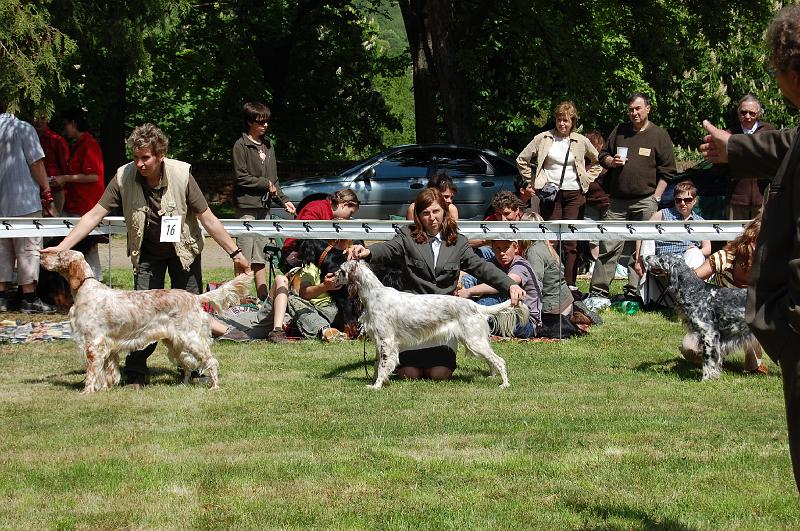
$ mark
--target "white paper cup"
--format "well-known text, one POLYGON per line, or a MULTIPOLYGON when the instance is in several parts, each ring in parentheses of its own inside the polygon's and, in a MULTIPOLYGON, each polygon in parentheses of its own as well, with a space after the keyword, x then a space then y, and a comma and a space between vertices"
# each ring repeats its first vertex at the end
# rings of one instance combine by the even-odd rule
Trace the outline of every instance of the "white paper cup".
POLYGON ((623 160, 627 160, 628 151, 628 147, 617 147, 616 150, 616 154, 622 158, 623 160))

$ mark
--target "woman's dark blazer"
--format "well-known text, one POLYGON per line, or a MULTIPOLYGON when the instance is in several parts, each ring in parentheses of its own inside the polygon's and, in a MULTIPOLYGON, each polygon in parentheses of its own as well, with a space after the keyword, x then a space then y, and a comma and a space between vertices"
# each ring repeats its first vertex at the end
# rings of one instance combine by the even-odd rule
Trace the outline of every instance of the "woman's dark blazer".
POLYGON ((375 244, 369 247, 371 253, 368 260, 381 262, 387 265, 396 267, 401 270, 403 277, 403 286, 409 292, 421 294, 451 294, 456 290, 460 271, 465 271, 501 292, 507 294, 514 282, 508 275, 492 264, 479 257, 469 245, 466 238, 459 234, 455 245, 449 247, 442 241, 435 269, 433 265, 433 254, 430 242, 419 244, 412 239, 409 227, 404 227, 392 240, 375 244))

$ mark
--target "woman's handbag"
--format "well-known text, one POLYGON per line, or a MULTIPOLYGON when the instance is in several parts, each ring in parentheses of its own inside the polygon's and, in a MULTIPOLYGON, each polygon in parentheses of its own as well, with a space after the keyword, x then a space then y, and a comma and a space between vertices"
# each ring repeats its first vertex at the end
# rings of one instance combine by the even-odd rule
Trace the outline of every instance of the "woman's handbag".
POLYGON ((560 190, 564 180, 567 163, 570 152, 569 148, 573 140, 569 138, 569 142, 564 163, 562 169, 562 174, 558 185, 548 182, 540 189, 536 192, 542 204, 554 203, 557 195, 560 190))

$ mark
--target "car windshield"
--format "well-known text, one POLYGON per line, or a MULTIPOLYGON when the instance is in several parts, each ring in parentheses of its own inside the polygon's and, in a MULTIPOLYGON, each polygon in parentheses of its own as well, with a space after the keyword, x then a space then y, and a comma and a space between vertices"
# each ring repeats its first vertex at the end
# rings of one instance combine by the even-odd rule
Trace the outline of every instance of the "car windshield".
POLYGON ((348 176, 356 174, 360 174, 365 168, 371 165, 386 155, 382 153, 377 155, 359 162, 353 165, 346 168, 339 173, 340 176, 348 176))

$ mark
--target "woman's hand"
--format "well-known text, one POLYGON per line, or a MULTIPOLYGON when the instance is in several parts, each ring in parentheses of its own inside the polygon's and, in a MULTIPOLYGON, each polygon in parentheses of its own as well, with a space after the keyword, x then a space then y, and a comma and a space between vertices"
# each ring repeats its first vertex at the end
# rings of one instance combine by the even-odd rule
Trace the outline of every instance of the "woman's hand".
POLYGON ((359 244, 349 246, 346 251, 348 261, 349 260, 358 259, 362 259, 366 258, 371 254, 369 249, 359 244))
POLYGON ((288 201, 284 204, 284 210, 289 213, 292 214, 296 214, 296 208, 295 206, 292 202, 288 201))
POLYGON ((510 287, 509 293, 512 306, 518 306, 521 301, 523 301, 526 294, 524 290, 519 286, 519 285, 515 284, 510 287))

